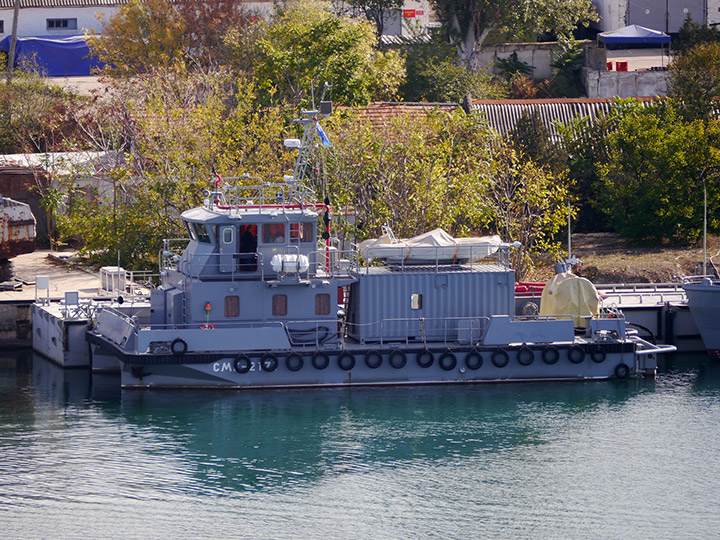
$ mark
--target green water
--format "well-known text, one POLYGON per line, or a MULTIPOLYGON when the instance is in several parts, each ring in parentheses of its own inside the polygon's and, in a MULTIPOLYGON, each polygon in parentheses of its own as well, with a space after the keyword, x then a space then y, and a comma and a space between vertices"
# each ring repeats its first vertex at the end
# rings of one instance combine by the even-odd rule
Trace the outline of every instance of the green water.
POLYGON ((426 538, 711 538, 720 536, 720 365, 703 357, 675 358, 656 379, 601 382, 243 392, 209 391, 120 391, 116 377, 91 377, 87 371, 65 371, 24 351, 0 356, 0 539, 321 538, 375 539, 426 538))

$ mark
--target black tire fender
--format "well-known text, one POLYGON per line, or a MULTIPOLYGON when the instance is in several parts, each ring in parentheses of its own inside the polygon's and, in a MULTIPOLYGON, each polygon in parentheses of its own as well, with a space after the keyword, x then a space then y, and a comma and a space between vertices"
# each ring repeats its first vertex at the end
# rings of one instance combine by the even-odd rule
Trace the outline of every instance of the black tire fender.
POLYGON ((365 355, 365 363, 367 367, 371 369, 375 369, 379 368, 382 364, 383 358, 382 354, 376 350, 369 350, 365 355))
POLYGON ((279 363, 276 355, 268 352, 263 355, 260 362, 261 369, 266 372, 272 372, 276 370, 279 363))
POLYGON ((585 358, 585 350, 578 345, 573 345, 568 351, 568 358, 571 363, 578 364, 582 363, 585 358))
POLYGON ((560 357, 560 353, 557 347, 553 345, 547 345, 543 350, 542 355, 542 359, 546 364, 551 365, 557 363, 560 357))
POLYGON ((627 378, 630 374, 630 368, 626 363, 621 363, 616 366, 614 371, 615 375, 618 379, 623 379, 627 378))
POLYGON ((170 348, 173 354, 178 355, 183 355, 187 352, 188 348, 187 343, 183 339, 178 337, 174 339, 171 343, 170 348))
POLYGON ((507 351, 500 347, 498 347, 493 353, 491 359, 493 364, 498 368, 502 368, 508 365, 509 361, 509 355, 507 351))
POLYGON ((532 349, 526 345, 524 345, 517 351, 517 359, 518 363, 524 366, 528 366, 532 364, 534 360, 534 353, 532 349))
POLYGON ((350 352, 344 351, 338 356, 337 361, 338 367, 344 371, 348 371, 352 370, 355 366, 355 358, 350 352))
POLYGON ((245 374, 245 373, 249 372, 252 366, 252 362, 248 356, 244 354, 239 354, 236 358, 234 362, 234 367, 235 371, 241 374, 245 374))
POLYGON ((304 361, 301 355, 297 353, 292 353, 287 356, 285 360, 285 364, 287 369, 294 372, 298 371, 302 369, 304 364, 304 361))
POLYGON ((418 365, 423 368, 429 368, 435 362, 434 354, 430 351, 426 349, 426 350, 419 352, 416 357, 416 361, 418 365))
POLYGON ((313 367, 319 370, 322 370, 328 367, 330 361, 329 357, 325 352, 318 351, 313 354, 311 361, 313 367))
POLYGON ((455 368, 457 364, 457 360, 455 354, 450 351, 445 351, 438 359, 438 364, 444 371, 449 371, 455 368))
POLYGON ((396 369, 400 369, 404 367, 407 363, 407 359, 406 355, 403 351, 399 349, 395 349, 395 350, 391 352, 388 361, 391 366, 396 369))
POLYGON ((464 361, 467 368, 473 370, 477 370, 482 366, 483 362, 483 358, 480 352, 474 349, 467 353, 464 361))

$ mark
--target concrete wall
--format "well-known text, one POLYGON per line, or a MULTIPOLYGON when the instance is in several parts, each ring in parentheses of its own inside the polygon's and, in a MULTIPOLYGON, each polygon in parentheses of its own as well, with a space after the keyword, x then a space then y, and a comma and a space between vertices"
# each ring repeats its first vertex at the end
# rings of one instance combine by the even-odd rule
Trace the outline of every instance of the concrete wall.
POLYGON ((707 0, 707 24, 713 24, 720 23, 720 0, 707 0))
POLYGON ((667 71, 636 71, 630 72, 602 71, 584 68, 583 76, 588 98, 636 97, 657 96, 663 96, 667 94, 667 71))
MULTIPOLYGON (((86 29, 99 29, 100 25, 96 15, 100 13, 105 21, 117 11, 116 7, 95 6, 97 7, 79 7, 25 8, 20 10, 18 20, 18 36, 55 36, 82 35, 86 29), (47 29, 47 19, 76 19, 76 29, 47 29)), ((4 32, 0 34, 0 39, 10 35, 12 28, 13 10, 0 10, 0 18, 3 22, 4 32)))
POLYGON ((3 348, 10 347, 29 347, 32 343, 32 316, 31 309, 32 301, 4 302, 0 302, 0 342, 3 348))
MULTIPOLYGON (((533 77, 536 80, 548 79, 553 75, 550 65, 554 58, 560 51, 557 42, 545 42, 543 43, 517 43, 501 44, 485 46, 480 52, 475 55, 475 69, 482 68, 490 68, 492 73, 496 74, 500 72, 495 66, 497 59, 507 59, 516 51, 519 60, 534 66, 533 77)), ((586 51, 591 46, 592 42, 585 42, 586 51)))

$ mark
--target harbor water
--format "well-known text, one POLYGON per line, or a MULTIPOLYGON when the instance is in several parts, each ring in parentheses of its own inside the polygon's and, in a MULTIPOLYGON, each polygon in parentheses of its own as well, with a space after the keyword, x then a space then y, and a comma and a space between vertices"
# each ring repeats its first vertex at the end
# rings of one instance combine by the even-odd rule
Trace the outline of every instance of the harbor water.
POLYGON ((10 539, 289 539, 560 538, 637 539, 714 538, 720 529, 720 364, 703 356, 666 358, 657 378, 581 383, 554 383, 265 391, 120 391, 117 376, 91 376, 87 370, 64 371, 28 351, 0 353, 0 537, 10 539))

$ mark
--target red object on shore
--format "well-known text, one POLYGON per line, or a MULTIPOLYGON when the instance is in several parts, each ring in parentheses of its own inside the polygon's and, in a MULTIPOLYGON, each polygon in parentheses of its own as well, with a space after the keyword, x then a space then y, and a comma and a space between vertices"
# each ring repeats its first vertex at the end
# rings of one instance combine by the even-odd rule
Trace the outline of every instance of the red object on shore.
POLYGON ((626 61, 617 61, 616 64, 616 71, 621 72, 619 71, 626 72, 628 71, 628 62, 626 61))
POLYGON ((515 293, 522 295, 534 295, 541 294, 545 286, 545 282, 517 282, 515 285, 515 293))
POLYGON ((607 62, 606 63, 607 69, 608 71, 612 71, 613 69, 613 62, 611 61, 607 62))

